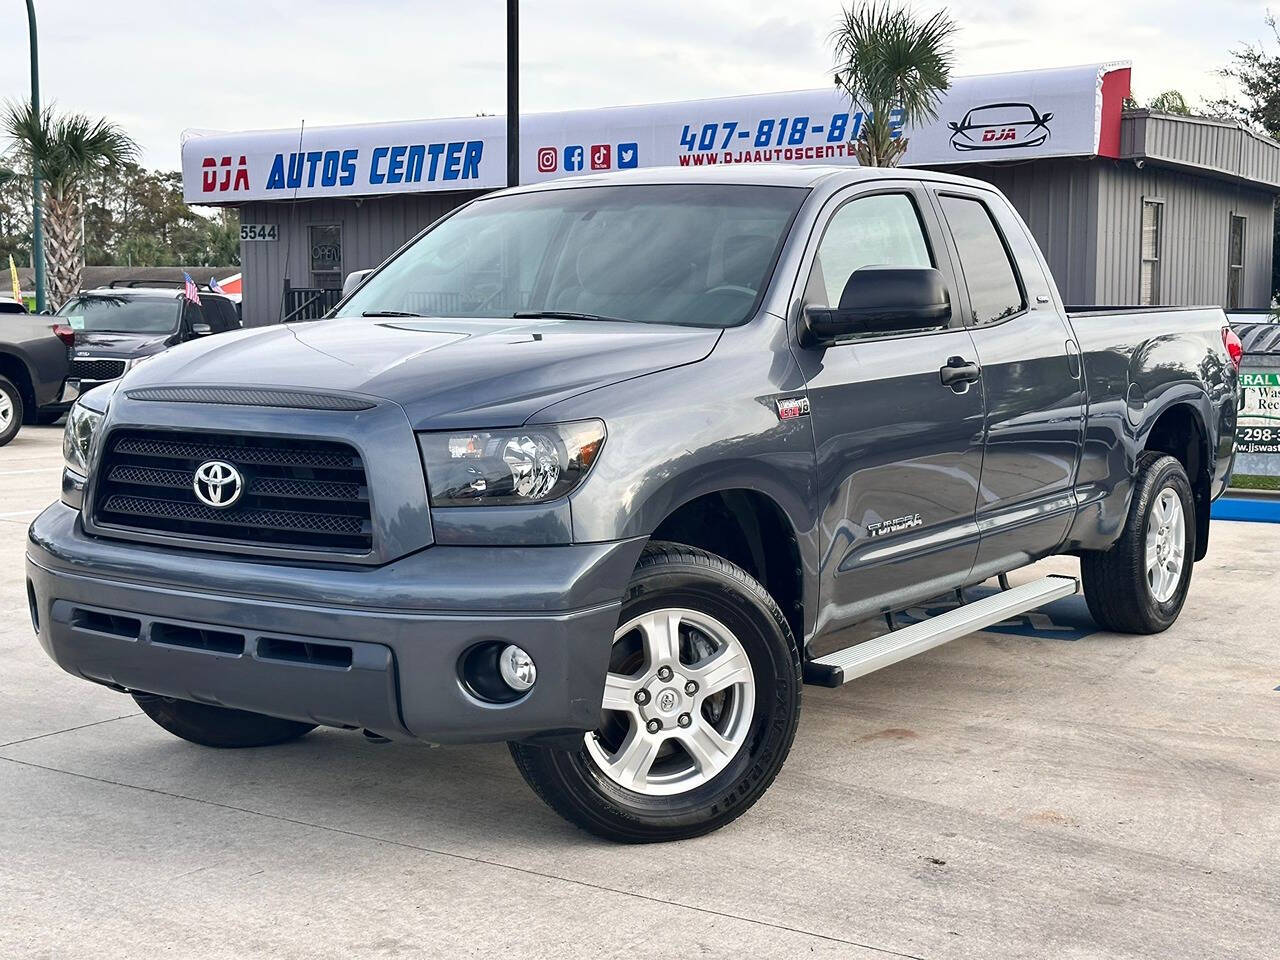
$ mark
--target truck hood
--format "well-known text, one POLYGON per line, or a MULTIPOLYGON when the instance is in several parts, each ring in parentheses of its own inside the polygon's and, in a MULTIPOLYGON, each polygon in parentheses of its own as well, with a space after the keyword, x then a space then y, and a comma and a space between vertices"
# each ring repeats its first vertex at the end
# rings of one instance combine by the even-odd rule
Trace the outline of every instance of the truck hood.
POLYGON ((402 405, 415 429, 518 426, 543 407, 587 390, 706 358, 722 331, 715 329, 609 321, 409 318, 399 319, 347 318, 272 327, 208 337, 170 350, 133 371, 126 386, 163 385, 280 386, 367 395, 402 405))

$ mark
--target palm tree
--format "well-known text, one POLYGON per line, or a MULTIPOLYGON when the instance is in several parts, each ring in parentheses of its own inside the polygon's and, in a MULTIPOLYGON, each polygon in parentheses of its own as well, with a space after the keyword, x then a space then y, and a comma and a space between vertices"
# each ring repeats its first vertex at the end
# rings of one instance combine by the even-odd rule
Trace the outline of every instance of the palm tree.
POLYGON ((925 20, 887 0, 843 8, 838 28, 831 34, 835 57, 834 79, 836 86, 847 94, 855 108, 861 108, 865 117, 856 141, 858 162, 870 166, 897 166, 907 148, 907 138, 894 135, 893 113, 899 111, 903 127, 914 127, 936 119, 941 94, 948 89, 954 55, 950 42, 958 26, 942 10, 925 20))
POLYGON ((0 124, 33 169, 38 171, 44 183, 44 232, 50 302, 57 307, 79 291, 83 267, 83 188, 86 182, 104 170, 117 167, 134 159, 139 151, 136 143, 117 125, 105 119, 94 119, 78 113, 56 114, 51 105, 37 115, 26 101, 6 104, 0 124))

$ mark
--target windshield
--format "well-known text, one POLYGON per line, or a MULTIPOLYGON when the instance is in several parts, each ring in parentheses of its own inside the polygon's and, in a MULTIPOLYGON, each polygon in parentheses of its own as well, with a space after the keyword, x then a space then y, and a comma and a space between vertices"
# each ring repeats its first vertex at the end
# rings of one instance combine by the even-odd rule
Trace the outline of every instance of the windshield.
POLYGON ((571 314, 643 322, 725 327, 747 320, 769 276, 788 227, 806 193, 803 188, 689 184, 556 189, 480 200, 448 219, 408 248, 347 301, 336 315, 405 314, 444 317, 507 317, 530 314, 571 314))
POLYGON ((114 332, 155 334, 170 333, 177 330, 179 315, 175 296, 114 296, 103 294, 77 296, 66 303, 58 312, 58 316, 66 318, 68 324, 73 330, 91 332, 114 332))

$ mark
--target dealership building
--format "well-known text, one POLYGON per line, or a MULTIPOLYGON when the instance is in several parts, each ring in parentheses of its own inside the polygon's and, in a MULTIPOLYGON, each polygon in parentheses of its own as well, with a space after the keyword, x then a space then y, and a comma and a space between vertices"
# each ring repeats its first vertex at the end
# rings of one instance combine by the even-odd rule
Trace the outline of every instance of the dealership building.
MULTIPOLYGON (((935 123, 899 131, 909 140, 903 163, 982 179, 1000 187, 1026 219, 1049 261, 1066 301, 1073 304, 1217 304, 1230 309, 1264 309, 1271 304, 1273 206, 1280 189, 1280 144, 1232 123, 1123 109, 1131 87, 1129 65, 1107 64, 957 78, 942 100, 935 123)), ((242 220, 243 318, 253 325, 319 316, 336 301, 345 273, 375 266, 432 221, 474 197, 506 185, 505 118, 466 117, 404 122, 185 135, 182 149, 184 196, 190 204, 237 206, 242 220)), ((521 180, 525 183, 633 168, 771 163, 855 165, 852 145, 864 118, 834 88, 697 101, 525 115, 521 120, 521 180)))

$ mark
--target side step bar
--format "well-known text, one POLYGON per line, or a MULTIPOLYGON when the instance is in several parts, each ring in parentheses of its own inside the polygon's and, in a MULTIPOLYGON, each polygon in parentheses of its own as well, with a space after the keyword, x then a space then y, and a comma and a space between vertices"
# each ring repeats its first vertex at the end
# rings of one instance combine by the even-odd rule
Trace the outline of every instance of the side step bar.
POLYGON ((817 658, 804 664, 805 683, 834 687, 929 650, 940 645, 1077 592, 1080 586, 1074 577, 1051 575, 955 608, 939 615, 817 658))

